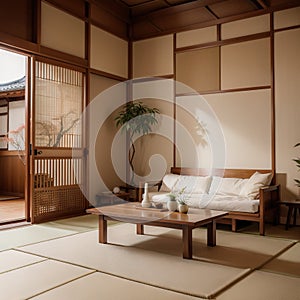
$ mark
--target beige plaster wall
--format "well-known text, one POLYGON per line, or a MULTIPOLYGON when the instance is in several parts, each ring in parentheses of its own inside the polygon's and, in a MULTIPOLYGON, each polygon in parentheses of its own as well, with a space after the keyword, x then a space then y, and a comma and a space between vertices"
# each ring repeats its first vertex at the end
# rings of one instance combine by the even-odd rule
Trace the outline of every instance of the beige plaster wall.
POLYGON ((205 95, 204 97, 215 112, 221 124, 225 138, 226 148, 226 168, 252 168, 271 169, 271 98, 270 89, 262 90, 217 94, 205 95))
POLYGON ((200 44, 216 41, 217 39, 217 26, 213 26, 204 28, 181 32, 176 34, 176 47, 178 48, 183 47, 200 44))
POLYGON ((270 19, 269 14, 265 14, 267 15, 263 15, 255 17, 245 19, 232 22, 221 24, 221 37, 222 39, 226 39, 254 34, 262 32, 266 32, 270 30, 270 19))
POLYGON ((270 39, 267 38, 244 42, 241 43, 228 45, 221 47, 221 89, 243 88, 248 87, 270 85, 270 39))
POLYGON ((150 98, 152 99, 140 99, 137 101, 141 101, 148 106, 152 108, 158 108, 160 112, 157 116, 158 124, 153 126, 153 130, 151 134, 138 138, 135 142, 136 152, 134 160, 134 166, 136 173, 140 176, 150 176, 152 166, 154 172, 151 176, 151 180, 160 180, 163 174, 170 171, 170 169, 173 165, 173 136, 174 132, 173 127, 173 109, 174 111, 173 103, 160 99, 150 98))
MULTIPOLYGON (((109 101, 104 101, 106 102, 100 104, 102 110, 107 110, 107 117, 104 122, 102 126, 99 130, 95 146, 95 159, 97 166, 98 171, 107 188, 111 189, 115 186, 120 185, 123 183, 118 176, 116 172, 112 163, 111 154, 112 144, 118 129, 116 128, 114 119, 116 116, 119 110, 115 110, 112 112, 110 112, 110 105, 109 101)), ((91 74, 90 79, 90 92, 92 101, 100 101, 96 98, 100 93, 120 82, 97 75, 91 74)))
POLYGON ((133 94, 136 101, 140 101, 152 108, 158 108, 160 113, 157 116, 158 124, 152 126, 152 133, 148 135, 138 138, 135 142, 136 152, 133 164, 134 164, 135 172, 140 176, 149 176, 152 168, 151 180, 159 180, 165 173, 170 171, 170 169, 173 165, 173 151, 174 125, 173 120, 174 108, 174 104, 172 101, 173 96, 173 91, 169 81, 160 87, 164 90, 163 94, 159 90, 159 94, 164 96, 161 99, 155 98, 155 83, 153 86, 151 83, 139 84, 140 86, 136 87, 133 94), (148 95, 154 98, 140 98, 139 95, 145 94, 145 90, 151 88, 148 95))
POLYGON ((91 26, 91 67, 95 69, 99 70, 126 78, 128 77, 128 42, 109 33, 95 26, 91 26))
POLYGON ((278 178, 282 186, 282 195, 284 200, 293 199, 299 196, 299 188, 295 186, 294 177, 299 179, 300 174, 297 170, 295 163, 292 159, 300 156, 300 148, 293 148, 295 144, 300 142, 299 122, 300 110, 299 88, 300 78, 300 61, 299 57, 300 49, 300 29, 294 29, 275 33, 275 79, 276 113, 276 158, 278 178))
POLYGON ((275 12, 274 13, 274 27, 275 29, 284 28, 291 26, 300 25, 300 7, 297 7, 289 9, 275 12))
MULTIPOLYGON (((219 46, 210 48, 186 52, 176 54, 176 80, 187 85, 197 91, 214 91, 219 89, 219 46)), ((180 89, 177 89, 177 93, 181 93, 180 89)))
POLYGON ((83 58, 85 57, 85 23, 81 20, 62 11, 42 1, 41 4, 41 45, 60 51, 77 56, 83 58))
POLYGON ((209 129, 206 121, 200 117, 197 112, 205 110, 202 104, 203 99, 199 96, 185 96, 176 98, 176 123, 175 127, 176 133, 175 139, 176 143, 176 166, 195 168, 211 168, 213 162, 211 142, 208 135, 208 131, 211 131, 211 126, 209 129))
POLYGON ((140 77, 155 76, 159 76, 173 74, 173 35, 168 35, 160 37, 138 41, 133 43, 133 75, 135 78, 140 77))

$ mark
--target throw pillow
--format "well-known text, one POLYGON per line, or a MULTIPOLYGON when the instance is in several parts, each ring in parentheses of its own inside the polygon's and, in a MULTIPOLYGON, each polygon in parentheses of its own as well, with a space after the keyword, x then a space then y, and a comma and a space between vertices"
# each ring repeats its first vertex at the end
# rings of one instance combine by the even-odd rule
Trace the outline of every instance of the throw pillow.
POLYGON ((255 172, 249 179, 248 181, 241 191, 240 195, 243 196, 248 197, 252 199, 257 199, 259 196, 259 190, 261 187, 270 185, 272 178, 272 173, 268 173, 262 174, 264 173, 255 172))

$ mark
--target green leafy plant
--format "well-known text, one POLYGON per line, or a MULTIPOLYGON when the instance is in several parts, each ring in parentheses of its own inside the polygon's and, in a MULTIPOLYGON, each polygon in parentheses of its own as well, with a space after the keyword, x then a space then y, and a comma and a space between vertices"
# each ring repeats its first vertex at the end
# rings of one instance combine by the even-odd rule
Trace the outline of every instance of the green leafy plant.
MULTIPOLYGON (((295 161, 297 166, 299 170, 298 171, 300 170, 300 159, 299 157, 295 159, 292 160, 295 161)), ((300 187, 300 180, 298 179, 294 179, 294 182, 295 180, 297 186, 300 187)), ((293 147, 297 147, 300 146, 300 143, 298 143, 293 147)))
POLYGON ((132 170, 132 174, 131 183, 133 183, 134 175, 134 167, 133 163, 134 157, 136 151, 133 138, 137 134, 148 135, 152 130, 152 126, 158 123, 155 115, 160 113, 157 108, 151 108, 141 102, 129 102, 124 105, 124 107, 115 119, 117 127, 122 126, 122 130, 126 131, 129 135, 129 138, 131 146, 129 150, 128 157, 130 166, 132 170))
POLYGON ((178 203, 179 204, 183 205, 186 204, 186 200, 190 197, 189 196, 186 192, 185 194, 186 186, 184 187, 178 191, 172 191, 169 195, 170 198, 175 201, 175 199, 178 203))

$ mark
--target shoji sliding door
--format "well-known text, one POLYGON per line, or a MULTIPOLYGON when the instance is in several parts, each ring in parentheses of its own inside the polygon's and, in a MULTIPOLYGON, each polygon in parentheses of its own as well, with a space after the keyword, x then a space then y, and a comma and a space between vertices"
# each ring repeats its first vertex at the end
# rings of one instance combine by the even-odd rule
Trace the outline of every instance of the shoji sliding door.
POLYGON ((84 105, 84 73, 80 71, 39 61, 35 61, 33 73, 33 103, 32 107, 31 162, 31 188, 32 210, 31 214, 33 223, 56 219, 61 217, 75 215, 84 211, 86 207, 86 201, 80 189, 83 178, 82 174, 84 166, 82 126, 79 122, 84 105), (74 155, 74 148, 79 155, 74 155))

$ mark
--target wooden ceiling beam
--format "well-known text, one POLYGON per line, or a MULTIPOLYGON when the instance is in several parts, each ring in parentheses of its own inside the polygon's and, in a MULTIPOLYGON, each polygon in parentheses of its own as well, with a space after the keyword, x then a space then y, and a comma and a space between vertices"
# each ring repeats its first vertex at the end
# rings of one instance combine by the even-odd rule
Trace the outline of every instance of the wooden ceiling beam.
POLYGON ((100 7, 112 15, 116 18, 124 22, 129 24, 131 22, 130 13, 130 9, 127 5, 122 2, 113 1, 109 0, 86 0, 100 7))
POLYGON ((210 14, 214 19, 219 19, 219 15, 218 17, 214 12, 209 6, 205 6, 205 8, 210 14))
POLYGON ((258 9, 264 9, 268 8, 268 7, 264 1, 262 0, 248 0, 248 2, 249 2, 253 5, 258 9))
POLYGON ((257 0, 258 3, 265 9, 269 8, 268 7, 268 6, 265 2, 264 0, 257 0))
MULTIPOLYGON (((162 33, 152 33, 140 34, 132 37, 132 40, 135 41, 142 39, 154 37, 158 36, 162 34, 172 34, 178 32, 202 28, 212 26, 219 24, 230 22, 242 19, 247 18, 253 17, 280 10, 299 6, 299 0, 292 0, 287 3, 284 3, 274 6, 267 7, 266 9, 260 9, 253 11, 244 13, 237 15, 216 19, 209 21, 202 22, 198 22, 194 24, 190 24, 186 26, 174 26, 174 28, 160 31, 162 33)), ((133 22, 133 26, 135 25, 133 22)))
POLYGON ((203 7, 216 3, 225 1, 223 0, 196 0, 194 1, 190 2, 161 9, 157 11, 151 12, 147 14, 140 15, 136 17, 134 17, 132 21, 136 22, 144 20, 145 16, 147 16, 151 18, 159 17, 163 17, 165 16, 174 14, 194 9, 201 7, 203 7))

